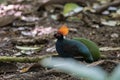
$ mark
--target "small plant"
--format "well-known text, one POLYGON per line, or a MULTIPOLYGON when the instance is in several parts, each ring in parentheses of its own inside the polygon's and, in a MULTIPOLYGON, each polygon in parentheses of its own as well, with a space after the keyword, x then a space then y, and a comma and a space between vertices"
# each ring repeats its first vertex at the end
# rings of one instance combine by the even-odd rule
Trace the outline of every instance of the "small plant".
POLYGON ((69 74, 76 77, 77 78, 85 78, 85 80, 120 80, 120 65, 116 67, 114 71, 110 74, 109 74, 99 67, 88 67, 83 64, 72 59, 55 58, 46 58, 42 60, 41 63, 44 67, 55 68, 59 70, 69 74))

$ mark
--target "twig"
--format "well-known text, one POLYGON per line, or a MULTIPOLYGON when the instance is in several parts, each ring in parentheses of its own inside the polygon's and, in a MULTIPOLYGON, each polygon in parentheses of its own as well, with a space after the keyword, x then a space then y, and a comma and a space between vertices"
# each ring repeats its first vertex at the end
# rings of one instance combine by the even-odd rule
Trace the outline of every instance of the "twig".
POLYGON ((85 3, 89 1, 90 0, 49 0, 45 3, 41 3, 41 0, 40 3, 40 7, 46 6, 46 5, 59 4, 63 4, 72 2, 73 3, 77 3, 83 5, 84 6, 88 5, 85 3))
POLYGON ((97 61, 87 65, 88 67, 95 66, 96 66, 103 63, 105 60, 99 60, 101 61, 97 61))
POLYGON ((101 51, 113 51, 120 50, 120 47, 114 47, 116 48, 108 47, 103 47, 99 48, 100 50, 101 51))
POLYGON ((120 4, 120 0, 116 0, 110 3, 106 4, 105 4, 100 7, 98 9, 97 8, 95 13, 99 14, 108 8, 108 7, 113 6, 119 6, 120 4))
POLYGON ((111 62, 115 64, 120 64, 120 62, 119 61, 109 60, 99 60, 101 61, 97 61, 87 65, 89 67, 93 66, 91 67, 96 66, 97 66, 105 62, 111 62))
POLYGON ((14 62, 27 63, 33 63, 38 62, 43 59, 51 56, 55 56, 57 54, 53 54, 51 55, 46 55, 35 57, 22 57, 8 56, 0 56, 0 62, 14 62))
MULTIPOLYGON (((52 57, 58 56, 58 54, 56 53, 52 54, 46 55, 34 57, 22 57, 8 56, 0 56, 0 62, 14 62, 27 63, 35 63, 40 61, 45 58, 53 56, 52 57)), ((101 58, 104 59, 120 59, 120 57, 110 57, 101 55, 101 58)), ((117 48, 113 48, 115 49, 110 49, 112 50, 116 50, 117 48)), ((118 50, 120 50, 120 48, 118 48, 118 50)), ((106 51, 110 50, 108 49, 109 50, 104 50, 106 51)))

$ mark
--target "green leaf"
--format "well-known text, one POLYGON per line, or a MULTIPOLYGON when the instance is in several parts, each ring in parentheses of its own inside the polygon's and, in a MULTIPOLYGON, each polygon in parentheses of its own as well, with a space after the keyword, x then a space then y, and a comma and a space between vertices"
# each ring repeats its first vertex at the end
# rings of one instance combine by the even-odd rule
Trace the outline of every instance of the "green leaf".
POLYGON ((78 5, 74 3, 67 3, 67 5, 66 3, 64 7, 63 14, 64 16, 68 16, 78 12, 84 9, 78 5))

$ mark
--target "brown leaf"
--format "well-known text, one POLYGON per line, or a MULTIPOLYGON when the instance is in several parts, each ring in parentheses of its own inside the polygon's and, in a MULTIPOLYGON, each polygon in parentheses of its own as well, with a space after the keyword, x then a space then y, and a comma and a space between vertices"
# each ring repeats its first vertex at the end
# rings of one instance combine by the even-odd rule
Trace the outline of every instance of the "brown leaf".
POLYGON ((36 63, 37 64, 33 64, 29 66, 25 67, 20 70, 21 73, 23 73, 31 71, 39 71, 42 67, 40 64, 36 63))
POLYGON ((4 26, 9 24, 13 22, 16 18, 15 16, 11 15, 5 15, 7 16, 0 17, 0 26, 4 26))

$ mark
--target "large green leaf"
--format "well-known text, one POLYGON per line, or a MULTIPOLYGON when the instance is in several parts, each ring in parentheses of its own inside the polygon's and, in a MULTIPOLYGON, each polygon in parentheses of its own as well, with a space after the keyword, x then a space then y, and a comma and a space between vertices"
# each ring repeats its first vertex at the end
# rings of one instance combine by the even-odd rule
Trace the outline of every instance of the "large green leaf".
POLYGON ((62 58, 46 58, 41 61, 41 65, 45 67, 54 68, 56 69, 72 75, 73 76, 79 79, 83 78, 85 78, 81 80, 84 80, 105 80, 105 79, 107 75, 107 73, 102 69, 98 67, 88 67, 85 65, 81 63, 71 59, 66 58, 68 59, 62 58))

